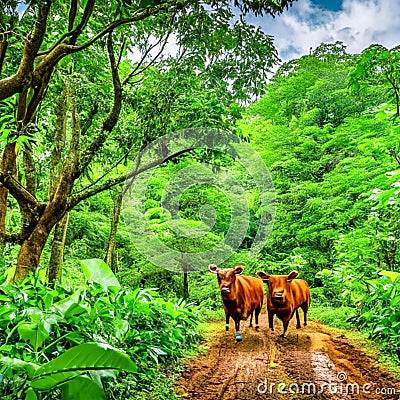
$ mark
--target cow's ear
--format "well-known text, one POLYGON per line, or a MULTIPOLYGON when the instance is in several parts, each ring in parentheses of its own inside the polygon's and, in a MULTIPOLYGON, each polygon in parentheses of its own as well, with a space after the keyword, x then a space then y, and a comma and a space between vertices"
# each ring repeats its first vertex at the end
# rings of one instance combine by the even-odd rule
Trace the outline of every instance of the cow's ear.
POLYGON ((295 271, 293 271, 289 274, 287 278, 288 282, 290 282, 295 278, 298 276, 298 272, 294 270, 295 271))
POLYGON ((211 264, 208 266, 208 270, 212 273, 217 274, 218 270, 218 268, 215 264, 211 264))
POLYGON ((242 265, 238 266, 234 269, 234 273, 237 274, 241 274, 244 270, 244 266, 240 266, 242 265))
POLYGON ((269 279, 270 277, 271 276, 262 271, 258 271, 257 274, 264 282, 267 282, 269 279))

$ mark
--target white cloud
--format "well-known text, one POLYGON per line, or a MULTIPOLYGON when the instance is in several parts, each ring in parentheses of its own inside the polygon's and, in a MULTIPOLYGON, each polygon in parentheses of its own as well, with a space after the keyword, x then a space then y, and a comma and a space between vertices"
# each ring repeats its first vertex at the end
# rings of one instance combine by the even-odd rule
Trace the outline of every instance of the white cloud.
POLYGON ((342 9, 338 11, 326 10, 315 5, 309 0, 298 0, 290 9, 274 19, 268 17, 249 19, 253 23, 262 26, 265 32, 275 36, 275 44, 283 61, 299 57, 310 52, 310 47, 315 48, 323 42, 343 41, 349 53, 358 53, 371 44, 378 43, 390 48, 400 44, 400 0, 343 0, 342 9))

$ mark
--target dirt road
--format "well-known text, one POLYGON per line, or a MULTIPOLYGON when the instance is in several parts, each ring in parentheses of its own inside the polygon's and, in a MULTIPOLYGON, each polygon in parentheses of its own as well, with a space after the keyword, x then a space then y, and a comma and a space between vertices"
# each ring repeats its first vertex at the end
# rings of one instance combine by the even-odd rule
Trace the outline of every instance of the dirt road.
POLYGON ((347 399, 400 399, 400 381, 394 378, 384 369, 379 367, 376 360, 364 353, 362 349, 357 348, 343 335, 330 333, 325 327, 312 321, 307 327, 296 330, 292 319, 287 339, 279 337, 282 329, 280 321, 276 321, 276 334, 270 334, 266 326, 265 315, 261 322, 259 333, 248 327, 248 322, 242 323, 243 342, 237 344, 234 339, 234 327, 232 321, 229 333, 224 330, 225 322, 219 322, 214 334, 207 339, 208 352, 195 358, 187 365, 178 382, 176 393, 183 399, 216 400, 291 399, 330 399, 334 400, 347 399))

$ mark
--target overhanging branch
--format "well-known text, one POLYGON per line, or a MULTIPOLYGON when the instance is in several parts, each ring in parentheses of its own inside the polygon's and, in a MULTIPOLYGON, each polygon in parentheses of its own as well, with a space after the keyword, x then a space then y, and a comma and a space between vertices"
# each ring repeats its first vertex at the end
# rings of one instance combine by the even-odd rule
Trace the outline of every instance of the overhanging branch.
POLYGON ((9 192, 15 199, 18 203, 23 220, 24 225, 28 225, 39 218, 40 210, 40 204, 33 195, 28 192, 11 174, 7 173, 0 172, 0 182, 9 192))
POLYGON ((91 187, 92 185, 82 191, 81 192, 71 196, 68 201, 68 210, 73 209, 78 203, 106 190, 121 184, 131 179, 133 179, 137 176, 142 173, 158 166, 165 162, 166 162, 190 151, 194 149, 194 148, 186 148, 179 152, 171 154, 169 156, 160 158, 142 167, 136 166, 135 170, 125 175, 112 179, 110 179, 96 187, 91 187))
POLYGON ((112 37, 112 32, 110 32, 107 39, 107 47, 111 70, 112 74, 112 78, 114 93, 113 104, 112 108, 103 123, 102 129, 110 133, 118 121, 120 113, 122 106, 122 87, 118 71, 118 65, 115 59, 113 42, 112 37))
POLYGON ((51 4, 51 0, 45 0, 39 10, 38 15, 31 33, 25 43, 23 55, 17 72, 13 76, 0 80, 0 100, 3 100, 21 91, 31 78, 34 66, 34 62, 44 38, 46 31, 47 20, 50 10, 51 4))

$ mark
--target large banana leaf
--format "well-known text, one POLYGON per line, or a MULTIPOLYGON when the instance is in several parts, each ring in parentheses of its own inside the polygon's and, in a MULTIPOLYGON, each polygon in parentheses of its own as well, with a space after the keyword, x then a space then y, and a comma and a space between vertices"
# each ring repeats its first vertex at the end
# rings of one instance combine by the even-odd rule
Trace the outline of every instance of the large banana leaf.
POLYGON ((129 372, 137 372, 137 365, 130 359, 128 355, 106 344, 98 343, 86 343, 74 347, 66 351, 58 357, 45 364, 36 370, 31 383, 31 387, 42 390, 47 390, 71 380, 75 377, 92 370, 103 370, 108 369, 123 370, 129 372))

